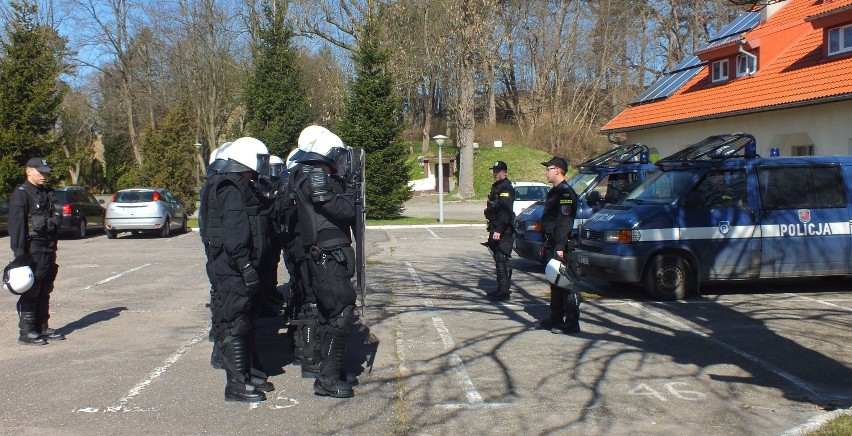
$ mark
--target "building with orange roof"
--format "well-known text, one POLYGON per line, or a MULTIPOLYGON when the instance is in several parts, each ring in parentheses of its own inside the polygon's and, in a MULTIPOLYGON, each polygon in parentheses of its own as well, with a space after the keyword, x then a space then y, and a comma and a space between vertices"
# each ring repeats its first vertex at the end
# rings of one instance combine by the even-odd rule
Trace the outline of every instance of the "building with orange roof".
POLYGON ((706 44, 657 81, 601 129, 601 133, 626 135, 628 143, 643 143, 657 149, 662 157, 711 135, 739 132, 751 133, 757 139, 758 153, 768 156, 771 148, 778 148, 782 155, 852 155, 852 0, 786 0, 746 13, 723 29, 706 44))

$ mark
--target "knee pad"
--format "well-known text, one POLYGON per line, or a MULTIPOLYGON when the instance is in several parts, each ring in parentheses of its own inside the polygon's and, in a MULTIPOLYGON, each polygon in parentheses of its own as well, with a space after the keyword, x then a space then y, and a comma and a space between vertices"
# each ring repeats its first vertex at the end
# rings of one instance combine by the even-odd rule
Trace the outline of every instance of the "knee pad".
POLYGON ((228 327, 229 332, 229 336, 237 336, 239 337, 247 335, 251 330, 251 321, 249 316, 245 314, 238 316, 235 320, 231 321, 228 327))

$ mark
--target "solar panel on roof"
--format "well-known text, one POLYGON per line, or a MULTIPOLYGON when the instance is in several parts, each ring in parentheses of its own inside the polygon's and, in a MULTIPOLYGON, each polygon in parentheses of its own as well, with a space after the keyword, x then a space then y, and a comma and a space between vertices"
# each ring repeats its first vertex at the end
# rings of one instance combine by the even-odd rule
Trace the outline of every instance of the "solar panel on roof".
POLYGON ((738 35, 745 31, 750 30, 758 24, 760 19, 760 11, 754 11, 745 13, 737 18, 709 39, 708 46, 718 44, 717 40, 725 39, 734 35, 738 35))
POLYGON ((669 97, 688 81, 694 77, 701 69, 703 63, 698 66, 693 67, 689 69, 679 71, 672 74, 668 74, 662 77, 632 102, 633 104, 650 101, 657 99, 669 97))

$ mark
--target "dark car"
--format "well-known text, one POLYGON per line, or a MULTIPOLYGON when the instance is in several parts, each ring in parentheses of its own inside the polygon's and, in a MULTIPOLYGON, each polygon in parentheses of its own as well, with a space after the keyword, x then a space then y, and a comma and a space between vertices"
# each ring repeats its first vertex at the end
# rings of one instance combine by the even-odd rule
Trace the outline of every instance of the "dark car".
POLYGON ((0 233, 8 233, 8 219, 9 207, 8 202, 5 197, 0 197, 0 233))
POLYGON ((106 211, 102 205, 103 200, 98 200, 84 188, 75 186, 54 189, 53 194, 56 201, 55 206, 61 217, 60 233, 73 235, 78 238, 83 238, 92 230, 103 230, 106 211))

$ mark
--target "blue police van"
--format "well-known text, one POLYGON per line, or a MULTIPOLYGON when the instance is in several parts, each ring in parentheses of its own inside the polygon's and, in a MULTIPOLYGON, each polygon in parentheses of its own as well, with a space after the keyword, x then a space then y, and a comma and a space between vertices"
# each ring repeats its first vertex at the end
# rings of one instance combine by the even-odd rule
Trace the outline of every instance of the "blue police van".
POLYGON ((661 170, 637 187, 621 204, 604 207, 579 228, 579 246, 575 253, 577 265, 583 274, 618 283, 641 284, 653 298, 664 300, 680 299, 696 291, 703 281, 826 276, 841 276, 852 274, 850 183, 852 176, 852 156, 761 157, 756 154, 756 144, 753 135, 739 134, 713 136, 657 162, 661 170))
MULTIPOLYGON (((649 148, 643 144, 631 144, 617 147, 590 159, 576 166, 578 172, 568 179, 568 183, 578 195, 578 208, 575 223, 575 237, 577 227, 598 210, 608 204, 617 203, 658 168, 649 162, 649 148)), ((544 242, 541 224, 541 220, 544 208, 544 201, 539 201, 528 207, 517 216, 514 222, 515 230, 514 250, 520 257, 545 263, 549 260, 544 250, 544 242)))

